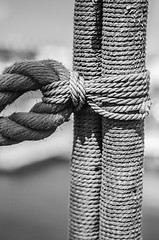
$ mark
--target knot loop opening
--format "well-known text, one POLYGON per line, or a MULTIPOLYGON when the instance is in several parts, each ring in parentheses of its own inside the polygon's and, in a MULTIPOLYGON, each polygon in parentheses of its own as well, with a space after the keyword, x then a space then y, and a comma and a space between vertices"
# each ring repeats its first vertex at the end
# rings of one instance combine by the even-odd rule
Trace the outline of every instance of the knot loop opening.
POLYGON ((77 71, 70 72, 70 86, 69 84, 71 98, 77 112, 80 110, 87 100, 88 105, 97 113, 103 116, 111 119, 126 120, 136 120, 143 119, 150 113, 151 102, 149 94, 149 87, 150 75, 148 70, 138 73, 123 75, 112 75, 101 78, 96 81, 84 81, 84 77, 79 75, 77 71))

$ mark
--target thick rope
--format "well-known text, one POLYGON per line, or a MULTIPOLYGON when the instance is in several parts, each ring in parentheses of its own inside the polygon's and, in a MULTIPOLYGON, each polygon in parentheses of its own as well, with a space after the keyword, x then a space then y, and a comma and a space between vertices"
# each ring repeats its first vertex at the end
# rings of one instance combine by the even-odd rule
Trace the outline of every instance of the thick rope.
POLYGON ((0 117, 0 145, 8 145, 18 143, 27 140, 38 140, 47 137, 53 133, 59 125, 66 121, 68 121, 73 109, 71 102, 69 90, 69 72, 67 69, 57 62, 52 60, 46 60, 44 61, 32 61, 17 63, 10 67, 8 67, 0 77, 0 111, 2 111, 7 105, 12 103, 16 99, 24 93, 28 91, 32 91, 40 89, 43 95, 42 102, 36 103, 29 113, 14 113, 8 117, 0 117), (54 89, 55 94, 54 101, 52 100, 53 104, 47 103, 47 97, 49 97, 49 89, 54 89))
MULTIPOLYGON (((132 240, 142 240, 142 200, 143 178, 144 141, 144 122, 142 117, 135 120, 125 121, 126 119, 122 121, 107 119, 103 118, 103 140, 102 163, 102 178, 101 189, 100 212, 100 240, 121 240, 125 239, 132 240)), ((144 82, 146 78, 145 61, 146 28, 147 20, 147 14, 148 4, 147 0, 122 0, 118 1, 110 0, 103 0, 103 27, 102 50, 102 69, 103 77, 118 75, 134 76, 125 80, 124 86, 118 97, 121 103, 124 95, 129 103, 132 107, 132 111, 139 109, 138 116, 143 113, 145 101, 145 92, 146 86, 144 82), (134 80, 138 75, 143 74, 141 78, 134 80), (136 96, 136 88, 137 89, 137 99, 136 96)), ((103 108, 109 108, 109 104, 103 104, 103 108)), ((114 80, 112 76, 110 85, 114 85, 114 80)), ((115 84, 114 89, 117 88, 115 84)))

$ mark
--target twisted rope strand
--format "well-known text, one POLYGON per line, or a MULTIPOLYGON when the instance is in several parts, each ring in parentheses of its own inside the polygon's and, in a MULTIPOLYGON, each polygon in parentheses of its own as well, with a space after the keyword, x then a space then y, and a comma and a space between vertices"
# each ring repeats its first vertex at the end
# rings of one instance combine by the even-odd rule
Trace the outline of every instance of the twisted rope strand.
POLYGON ((4 73, 0 77, 0 110, 2 111, 7 105, 11 103, 25 92, 40 89, 44 97, 43 96, 42 102, 35 104, 29 113, 14 113, 8 117, 0 117, 0 145, 8 145, 18 143, 22 141, 29 140, 38 140, 47 137, 53 133, 59 125, 68 120, 73 110, 72 104, 70 104, 69 81, 69 71, 65 68, 59 63, 55 61, 51 60, 46 60, 44 61, 32 61, 17 63, 5 69, 4 73), (61 83, 65 86, 65 90, 55 98, 54 104, 46 103, 45 100, 51 94, 46 91, 47 87, 50 88, 50 84, 54 91, 60 92, 58 89, 61 83))
POLYGON ((128 120, 136 120, 143 119, 149 114, 151 103, 149 95, 149 71, 144 72, 125 75, 107 76, 101 80, 99 77, 99 81, 94 81, 84 82, 84 80, 77 72, 71 75, 70 83, 72 95, 72 100, 73 98, 76 106, 80 103, 78 102, 81 101, 81 106, 83 106, 85 99, 86 99, 89 106, 97 113, 103 116, 111 119, 128 120))

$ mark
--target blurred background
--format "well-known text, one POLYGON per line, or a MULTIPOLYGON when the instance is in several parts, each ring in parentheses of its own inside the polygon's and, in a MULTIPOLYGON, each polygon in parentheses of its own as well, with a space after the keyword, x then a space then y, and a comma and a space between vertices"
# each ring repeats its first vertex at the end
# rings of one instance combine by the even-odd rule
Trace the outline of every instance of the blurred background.
MULTIPOLYGON (((73 119, 58 129, 54 135, 42 141, 22 143, 14 146, 5 147, 1 147, 0 152, 0 239, 5 240, 53 240, 67 240, 67 229, 69 189, 69 161, 71 156, 72 146, 72 125, 73 119)), ((0 72, 3 72, 4 67, 20 60, 52 58, 61 62, 67 67, 71 69, 72 63, 73 14, 74 0, 34 0, 30 1, 18 0, 0 0, 0 72)), ((150 0, 147 42, 147 67, 151 73, 151 95, 153 102, 150 115, 146 120, 145 149, 144 203, 143 212, 143 230, 144 240, 159 240, 159 193, 158 189, 159 183, 159 44, 159 33, 158 29, 159 23, 159 0, 150 0)), ((27 93, 2 112, 0 116, 5 116, 10 114, 15 111, 28 111, 35 102, 39 101, 40 95, 37 91, 35 94, 31 93, 27 93)))

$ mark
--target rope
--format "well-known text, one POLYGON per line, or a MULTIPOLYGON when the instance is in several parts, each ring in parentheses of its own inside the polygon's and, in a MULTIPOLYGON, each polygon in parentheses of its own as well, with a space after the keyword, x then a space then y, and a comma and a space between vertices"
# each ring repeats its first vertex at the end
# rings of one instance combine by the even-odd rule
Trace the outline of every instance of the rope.
POLYGON ((83 107, 86 102, 97 113, 103 116, 111 119, 132 120, 143 119, 148 115, 150 107, 149 88, 149 74, 147 71, 135 74, 111 76, 94 80, 87 81, 75 71, 70 73, 62 64, 52 60, 41 61, 32 61, 17 63, 12 66, 8 67, 0 78, 0 98, 1 102, 0 107, 1 111, 9 104, 25 92, 40 89, 43 95, 42 102, 38 103, 31 109, 29 113, 15 113, 8 117, 0 117, 0 144, 3 145, 18 143, 25 140, 38 140, 47 137, 53 133, 59 125, 68 120, 73 111, 77 112, 83 107))
POLYGON ((78 112, 81 109, 85 103, 86 99, 86 92, 85 87, 84 78, 78 74, 78 72, 73 71, 75 72, 70 72, 70 89, 71 97, 73 104, 78 112))
POLYGON ((51 60, 44 61, 32 61, 17 63, 6 69, 0 79, 0 98, 1 102, 0 107, 1 111, 9 104, 25 92, 40 89, 43 95, 42 102, 37 104, 31 109, 29 113, 15 113, 8 117, 0 117, 0 145, 6 145, 16 143, 26 140, 38 140, 46 137, 53 133, 59 125, 68 119, 73 110, 78 111, 82 108, 86 101, 91 108, 97 113, 105 117, 123 120, 131 120, 142 119, 148 115, 150 107, 150 99, 148 94, 149 90, 149 73, 146 71, 142 73, 107 77, 98 81, 84 81, 84 78, 76 72, 71 73, 59 63, 51 60), (103 105, 107 105, 104 110, 103 105), (70 104, 72 99, 73 106, 70 104))
POLYGON ((12 66, 8 67, 0 77, 0 111, 2 111, 7 105, 11 103, 25 92, 40 89, 43 95, 42 102, 35 104, 29 113, 14 113, 7 117, 0 117, 0 145, 6 145, 15 144, 27 140, 38 140, 47 137, 53 133, 59 125, 68 120, 73 110, 72 108, 72 104, 70 104, 69 81, 69 73, 67 69, 57 62, 52 60, 46 60, 44 61, 32 61, 17 63, 12 66), (50 88, 54 93, 55 97, 51 99, 51 103, 48 103, 50 92, 50 88))
POLYGON ((124 75, 108 75, 98 80, 100 81, 96 83, 90 82, 88 88, 86 84, 86 91, 87 101, 91 108, 96 112, 101 115, 110 119, 127 120, 136 120, 143 119, 149 114, 151 103, 149 95, 149 79, 150 79, 148 71, 124 75))
MULTIPOLYGON (((125 121, 126 119, 121 121, 117 120, 103 118, 102 125, 103 140, 102 161, 102 175, 100 201, 100 228, 99 239, 116 240, 128 239, 135 240, 142 240, 142 202, 143 180, 144 139, 144 131, 143 110, 146 114, 149 103, 144 110, 145 102, 150 101, 145 99, 148 82, 146 81, 147 75, 145 68, 146 29, 148 4, 147 0, 137 1, 139 0, 122 0, 118 1, 110 0, 103 0, 103 18, 102 57, 102 77, 112 76, 117 75, 121 76, 125 75, 129 77, 121 84, 122 91, 118 95, 119 102, 123 105, 123 95, 128 102, 126 113, 127 114, 128 106, 132 106, 132 110, 138 111, 138 117, 141 113, 143 117, 125 121), (140 75, 142 72, 142 78, 140 75)), ((110 95, 116 90, 116 82, 112 77, 109 84, 112 86, 110 95)), ((107 109, 107 105, 103 103, 103 108, 107 109)), ((118 84, 120 84, 120 76, 118 84)))

